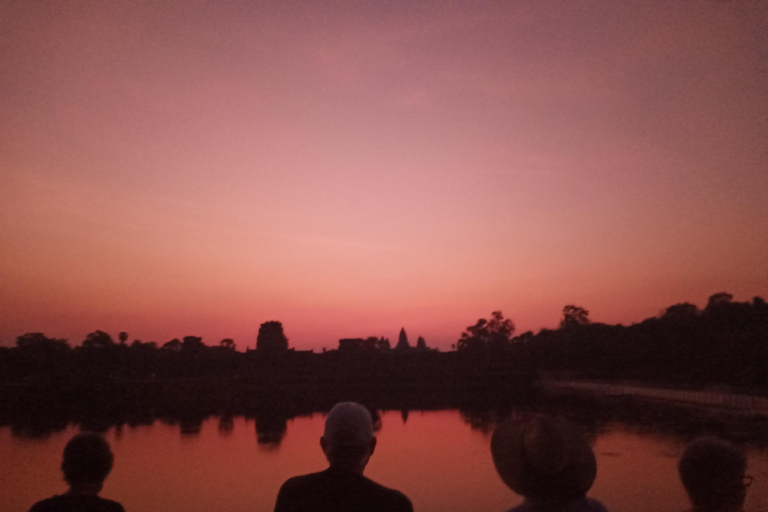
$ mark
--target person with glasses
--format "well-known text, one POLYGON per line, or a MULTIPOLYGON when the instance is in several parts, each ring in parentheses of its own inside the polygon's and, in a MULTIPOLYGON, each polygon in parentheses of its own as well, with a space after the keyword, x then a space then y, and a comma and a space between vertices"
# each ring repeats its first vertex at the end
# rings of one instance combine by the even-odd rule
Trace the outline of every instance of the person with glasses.
POLYGON ((696 440, 686 447, 678 465, 679 475, 692 505, 691 512, 736 512, 743 509, 747 489, 752 482, 752 477, 746 474, 747 458, 743 450, 729 442, 713 437, 704 437, 696 440))

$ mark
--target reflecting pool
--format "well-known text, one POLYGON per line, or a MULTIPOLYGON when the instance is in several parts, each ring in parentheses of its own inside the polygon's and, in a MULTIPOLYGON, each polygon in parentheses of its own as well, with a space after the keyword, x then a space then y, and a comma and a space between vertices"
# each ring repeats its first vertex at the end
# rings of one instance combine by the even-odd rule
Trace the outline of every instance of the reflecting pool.
MULTIPOLYGON (((321 470, 327 466, 319 446, 325 416, 319 413, 287 420, 282 434, 273 442, 258 435, 255 419, 210 417, 192 427, 155 421, 149 425, 110 427, 105 434, 115 453, 115 466, 100 495, 122 502, 127 512, 251 512, 272 510, 279 486, 290 476, 321 470)), ((401 490, 411 498, 416 511, 504 511, 522 500, 503 484, 494 470, 489 448, 491 427, 471 424, 458 410, 419 412, 386 411, 381 413, 377 448, 365 474, 386 486, 401 490)), ((689 506, 676 474, 676 464, 685 442, 673 435, 616 422, 605 424, 594 435, 594 448, 598 462, 598 475, 590 494, 602 501, 612 512, 683 511, 689 506)), ((15 435, 8 426, 0 428, 0 511, 26 512, 35 501, 66 490, 59 468, 63 446, 80 429, 73 426, 37 439, 15 435)), ((746 512, 768 512, 768 452, 759 448, 749 449, 749 473, 755 478, 745 507, 746 512)))

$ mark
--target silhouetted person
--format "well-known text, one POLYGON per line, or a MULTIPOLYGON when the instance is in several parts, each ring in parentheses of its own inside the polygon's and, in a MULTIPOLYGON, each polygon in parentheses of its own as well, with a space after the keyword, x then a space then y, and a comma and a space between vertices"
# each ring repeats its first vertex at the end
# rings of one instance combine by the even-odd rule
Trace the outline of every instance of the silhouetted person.
POLYGON ((91 433, 82 433, 73 437, 67 444, 64 450, 61 467, 65 481, 70 485, 68 492, 38 502, 31 507, 30 512, 124 512, 122 505, 117 502, 98 497, 106 478, 112 469, 113 461, 113 455, 107 442, 100 435, 91 433))
POLYGON ((409 499, 399 491, 387 488, 363 476, 363 472, 376 446, 371 415, 365 407, 357 403, 343 402, 335 405, 328 414, 320 444, 330 466, 326 471, 291 478, 282 485, 277 497, 275 512, 311 511, 316 512, 412 512, 413 508, 409 499))
POLYGON ((745 474, 747 463, 746 455, 741 449, 726 441, 712 437, 704 437, 694 441, 685 449, 678 466, 680 478, 692 504, 691 512, 734 512, 742 509, 746 495, 746 491, 753 478, 745 474))
POLYGON ((577 426, 564 420, 544 415, 538 415, 527 421, 508 421, 501 423, 492 436, 491 451, 496 470, 506 485, 525 498, 522 504, 513 508, 508 512, 606 512, 605 508, 599 501, 585 496, 595 480, 597 468, 595 456, 590 446, 577 426))

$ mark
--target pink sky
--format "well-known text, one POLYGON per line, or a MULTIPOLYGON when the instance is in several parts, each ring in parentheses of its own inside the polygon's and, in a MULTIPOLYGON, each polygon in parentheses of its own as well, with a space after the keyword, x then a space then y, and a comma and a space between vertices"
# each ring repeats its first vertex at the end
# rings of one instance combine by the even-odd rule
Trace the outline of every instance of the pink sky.
POLYGON ((260 323, 279 319, 296 349, 335 347, 341 337, 386 336, 395 341, 400 328, 446 350, 467 326, 499 309, 523 331, 556 326, 566 303, 586 307, 593 321, 633 323, 683 300, 703 306, 710 294, 728 290, 739 300, 768 295, 768 11, 762 2, 539 1, 535 2, 224 2, 186 1, 2 2, 0 14, 0 345, 12 345, 19 334, 39 331, 77 343, 95 329, 160 343, 187 335, 201 335, 209 345, 231 336, 240 348, 253 347, 260 323))

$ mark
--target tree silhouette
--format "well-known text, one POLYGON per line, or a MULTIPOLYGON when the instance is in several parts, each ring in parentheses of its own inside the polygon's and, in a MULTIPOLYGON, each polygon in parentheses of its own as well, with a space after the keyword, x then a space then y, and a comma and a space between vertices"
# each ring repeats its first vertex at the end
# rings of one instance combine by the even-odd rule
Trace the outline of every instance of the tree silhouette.
POLYGON ((589 312, 581 307, 573 305, 566 305, 563 310, 563 318, 560 323, 560 328, 582 325, 590 324, 588 317, 589 312))
POLYGON ((662 319, 673 320, 693 320, 700 314, 699 310, 697 306, 686 302, 687 303, 679 303, 671 306, 665 309, 662 314, 662 319))
MULTIPOLYGON (((71 350, 65 339, 49 339, 43 333, 29 333, 16 337, 16 349, 17 356, 12 366, 14 371, 22 375, 36 373, 49 376, 63 372, 67 372, 67 360, 71 350)), ((3 368, 0 373, 9 373, 10 368, 3 368)), ((4 380, 5 374, 0 379, 4 380)))
POLYGON ((490 320, 479 319, 475 325, 467 327, 466 331, 462 333, 456 345, 458 351, 463 351, 467 350, 471 351, 489 349, 502 349, 508 347, 510 344, 511 337, 515 329, 514 323, 509 319, 504 319, 501 311, 493 311, 490 320))
POLYGON ((705 309, 708 310, 722 305, 731 303, 733 298, 732 294, 725 292, 720 292, 713 295, 709 297, 707 305, 705 309))
POLYGON ((43 347, 48 348, 53 348, 59 350, 63 349, 65 350, 70 348, 65 339, 58 339, 48 338, 42 333, 28 333, 17 337, 16 342, 16 346, 21 349, 34 348, 39 348, 43 347))
POLYGON ((236 344, 233 340, 229 338, 221 339, 220 346, 223 348, 227 350, 232 350, 232 351, 236 350, 236 344))
POLYGON ((395 348, 398 350, 406 350, 410 348, 405 330, 402 327, 401 330, 399 334, 399 337, 398 342, 395 348))
POLYGON ((83 347, 94 348, 103 348, 110 347, 115 345, 114 341, 108 333, 99 330, 95 330, 97 331, 88 334, 82 344, 83 347))
POLYGON ((181 349, 185 351, 190 351, 199 350, 207 348, 202 341, 202 337, 190 336, 185 336, 182 342, 181 349))
POLYGON ((126 332, 120 332, 118 337, 121 345, 125 345, 128 338, 128 333, 126 332))
POLYGON ((277 321, 269 321, 261 324, 258 332, 256 350, 265 354, 277 354, 288 350, 288 340, 284 334, 281 322, 277 321))
POLYGON ((173 352, 177 352, 181 350, 182 344, 181 340, 177 339, 179 338, 174 338, 174 339, 167 342, 163 344, 162 348, 173 352))

